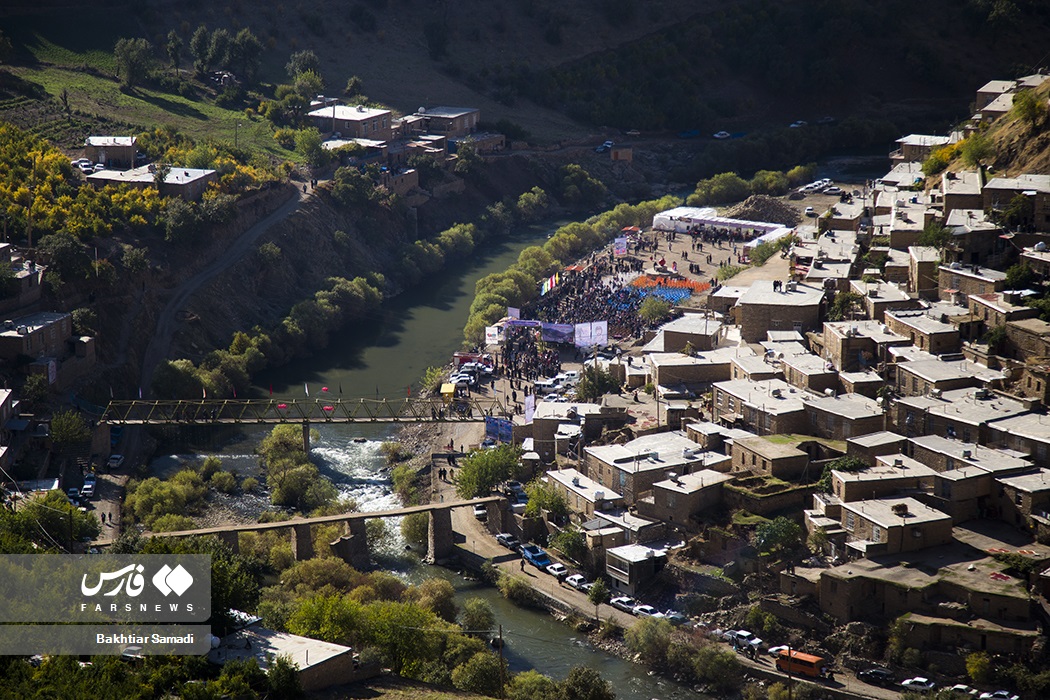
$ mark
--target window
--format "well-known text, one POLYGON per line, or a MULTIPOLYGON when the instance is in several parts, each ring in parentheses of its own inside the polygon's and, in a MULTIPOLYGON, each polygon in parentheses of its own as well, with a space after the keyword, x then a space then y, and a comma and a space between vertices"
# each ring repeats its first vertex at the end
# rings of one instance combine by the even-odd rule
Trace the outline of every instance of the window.
POLYGON ((756 463, 756 456, 755 454, 751 454, 751 464, 753 467, 756 463))
POLYGON ((872 534, 872 540, 875 542, 880 542, 882 535, 882 531, 881 527, 877 525, 873 525, 872 534))
POLYGON ((846 517, 846 529, 850 531, 854 530, 855 526, 855 514, 851 512, 847 512, 846 517))

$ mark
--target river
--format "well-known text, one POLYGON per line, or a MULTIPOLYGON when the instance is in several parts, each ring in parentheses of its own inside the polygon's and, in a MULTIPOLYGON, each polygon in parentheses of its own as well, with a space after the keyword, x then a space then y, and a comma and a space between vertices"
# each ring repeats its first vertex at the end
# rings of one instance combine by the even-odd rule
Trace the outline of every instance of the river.
MULTIPOLYGON (((407 383, 416 383, 427 366, 445 364, 459 347, 477 279, 511 266, 525 247, 542 243, 562 222, 529 227, 487 247, 467 261, 446 268, 425 285, 392 299, 376 317, 335 334, 328 348, 318 354, 255 377, 255 394, 267 395, 272 385, 273 394, 291 398, 309 384, 313 394, 323 386, 346 397, 403 396, 407 383)), ((422 566, 414 553, 405 551, 397 521, 385 522, 385 534, 375 553, 377 565, 414 582, 433 575, 449 579, 457 589, 460 604, 468 597, 481 597, 491 605, 506 637, 505 653, 512 672, 535 669, 556 679, 563 679, 573 665, 592 667, 613 685, 620 700, 675 700, 701 697, 690 689, 649 675, 645 668, 592 647, 587 638, 543 613, 519 608, 503 599, 495 589, 467 580, 444 568, 422 566)), ((349 425, 316 425, 320 437, 312 444, 311 457, 345 497, 356 499, 362 511, 381 510, 398 506, 378 448, 382 441, 393 437, 397 427, 385 424, 349 425)), ((153 472, 163 475, 212 453, 221 458, 225 467, 244 475, 258 471, 253 449, 268 431, 260 428, 246 428, 235 436, 198 446, 195 454, 159 456, 152 465, 153 472)))
POLYGON ((328 347, 315 355, 260 374, 254 378, 256 395, 268 395, 271 387, 275 395, 289 397, 302 395, 304 384, 313 385, 315 393, 321 384, 335 394, 342 388, 343 397, 404 397, 409 382, 416 387, 426 367, 445 365, 463 343, 463 332, 477 281, 490 274, 503 271, 515 262, 523 248, 543 243, 551 232, 564 222, 523 227, 498 242, 486 241, 470 259, 450 265, 426 282, 395 297, 373 319, 354 324, 334 334, 328 347))

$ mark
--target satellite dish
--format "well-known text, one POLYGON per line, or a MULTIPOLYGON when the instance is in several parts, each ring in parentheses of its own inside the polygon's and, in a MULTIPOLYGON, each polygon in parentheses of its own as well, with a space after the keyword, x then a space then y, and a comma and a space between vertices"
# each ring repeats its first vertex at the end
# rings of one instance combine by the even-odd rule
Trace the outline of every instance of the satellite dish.
POLYGON ((417 109, 417 114, 424 114, 427 112, 426 111, 425 107, 422 107, 422 106, 417 109))

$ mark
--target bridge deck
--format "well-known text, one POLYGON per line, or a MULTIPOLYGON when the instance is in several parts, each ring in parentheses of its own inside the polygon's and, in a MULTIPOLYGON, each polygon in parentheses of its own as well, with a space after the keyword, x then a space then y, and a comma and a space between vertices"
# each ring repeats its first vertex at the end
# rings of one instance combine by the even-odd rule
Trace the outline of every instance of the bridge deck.
POLYGON ((509 416, 508 409, 498 397, 475 397, 456 398, 447 401, 440 397, 387 400, 322 398, 302 400, 262 399, 140 400, 113 400, 105 409, 99 422, 116 425, 182 424, 227 425, 246 424, 404 422, 447 422, 482 421, 487 416, 509 416))
POLYGON ((151 533, 150 536, 161 537, 182 537, 208 535, 235 532, 255 532, 289 528, 300 525, 313 525, 342 522, 353 520, 391 517, 448 508, 456 508, 498 502, 502 500, 502 496, 490 496, 475 499, 452 501, 444 503, 433 503, 383 511, 362 512, 358 511, 334 515, 305 518, 299 518, 283 521, 237 525, 221 526, 191 530, 151 533))

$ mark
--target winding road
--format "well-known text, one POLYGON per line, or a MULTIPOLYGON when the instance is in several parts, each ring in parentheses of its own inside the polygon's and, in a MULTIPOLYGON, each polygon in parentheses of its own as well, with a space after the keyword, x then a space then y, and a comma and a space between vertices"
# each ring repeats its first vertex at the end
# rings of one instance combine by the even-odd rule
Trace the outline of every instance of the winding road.
POLYGON ((294 196, 270 214, 245 231, 209 265, 170 291, 170 298, 158 317, 156 327, 142 359, 140 382, 143 391, 149 393, 153 373, 156 367, 169 353, 177 325, 176 314, 202 286, 233 265, 252 249, 257 240, 271 227, 294 213, 309 196, 296 188, 294 196))

